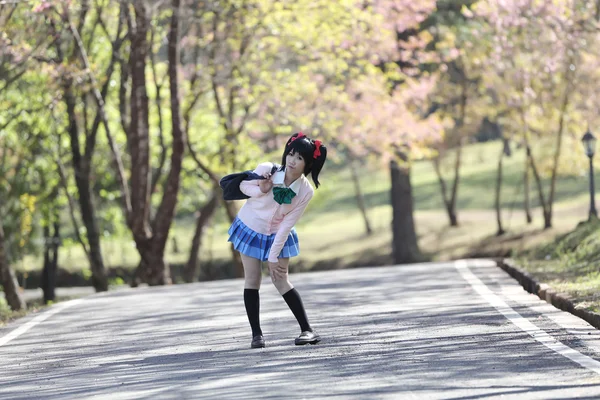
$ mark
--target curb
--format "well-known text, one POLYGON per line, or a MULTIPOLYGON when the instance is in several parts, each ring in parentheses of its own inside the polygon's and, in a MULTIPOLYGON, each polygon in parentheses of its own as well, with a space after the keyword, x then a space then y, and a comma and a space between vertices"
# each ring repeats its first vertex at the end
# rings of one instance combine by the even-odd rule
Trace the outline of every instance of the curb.
POLYGON ((576 308, 574 304, 564 294, 556 292, 547 284, 537 282, 530 274, 520 269, 512 259, 501 259, 496 261, 498 266, 519 282, 526 291, 536 295, 541 299, 551 304, 557 308, 570 313, 584 320, 597 329, 600 329, 600 314, 582 309, 576 308))

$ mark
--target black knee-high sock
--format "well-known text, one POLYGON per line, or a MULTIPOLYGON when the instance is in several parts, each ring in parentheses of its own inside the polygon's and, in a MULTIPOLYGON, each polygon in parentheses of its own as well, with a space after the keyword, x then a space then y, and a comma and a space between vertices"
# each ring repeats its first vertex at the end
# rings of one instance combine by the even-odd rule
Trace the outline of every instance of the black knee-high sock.
POLYGON ((255 289, 244 289, 244 302, 248 318, 252 331, 253 337, 258 335, 262 335, 262 331, 260 327, 260 323, 259 314, 260 307, 259 290, 255 289))
POLYGON ((285 293, 283 297, 292 312, 296 318, 299 324, 302 331, 312 331, 300 296, 296 290, 297 289, 293 288, 285 293))

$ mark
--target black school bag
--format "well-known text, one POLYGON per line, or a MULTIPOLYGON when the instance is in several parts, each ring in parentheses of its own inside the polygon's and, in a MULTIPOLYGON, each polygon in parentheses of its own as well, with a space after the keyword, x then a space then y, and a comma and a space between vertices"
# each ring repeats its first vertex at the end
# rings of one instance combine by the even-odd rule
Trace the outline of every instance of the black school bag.
MULTIPOLYGON (((222 178, 219 183, 223 191, 223 200, 242 200, 250 198, 246 194, 242 193, 239 187, 241 182, 247 180, 256 180, 265 179, 264 177, 254 173, 251 169, 246 171, 240 172, 227 175, 222 178)), ((274 164, 271 170, 271 174, 275 173, 279 169, 280 165, 274 164)))

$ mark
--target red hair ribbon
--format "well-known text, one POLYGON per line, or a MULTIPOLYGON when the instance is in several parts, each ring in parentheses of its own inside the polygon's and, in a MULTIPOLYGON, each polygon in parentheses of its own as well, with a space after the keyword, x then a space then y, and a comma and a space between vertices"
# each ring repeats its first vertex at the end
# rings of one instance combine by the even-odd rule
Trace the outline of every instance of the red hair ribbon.
POLYGON ((296 137, 292 137, 289 142, 289 144, 290 144, 297 139, 304 137, 306 136, 301 132, 299 132, 296 137))
POLYGON ((321 154, 320 147, 322 143, 320 140, 316 140, 314 141, 315 145, 315 150, 313 154, 313 158, 317 159, 321 154))

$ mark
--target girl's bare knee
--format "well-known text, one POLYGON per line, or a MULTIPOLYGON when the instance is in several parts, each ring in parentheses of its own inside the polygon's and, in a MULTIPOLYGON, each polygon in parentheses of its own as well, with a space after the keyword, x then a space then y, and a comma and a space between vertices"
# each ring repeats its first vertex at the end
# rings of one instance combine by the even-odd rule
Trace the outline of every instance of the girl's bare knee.
POLYGON ((262 264, 260 260, 241 254, 242 261, 244 269, 244 275, 245 281, 244 285, 245 289, 260 289, 261 282, 262 276, 262 264))
POLYGON ((258 279, 257 279, 253 277, 252 278, 248 277, 245 278, 244 288, 247 289, 256 289, 256 290, 260 289, 261 284, 261 280, 259 276, 258 279))
POLYGON ((285 278, 277 279, 276 279, 272 277, 272 281, 274 285, 280 294, 283 294, 292 289, 293 287, 287 276, 285 278))

